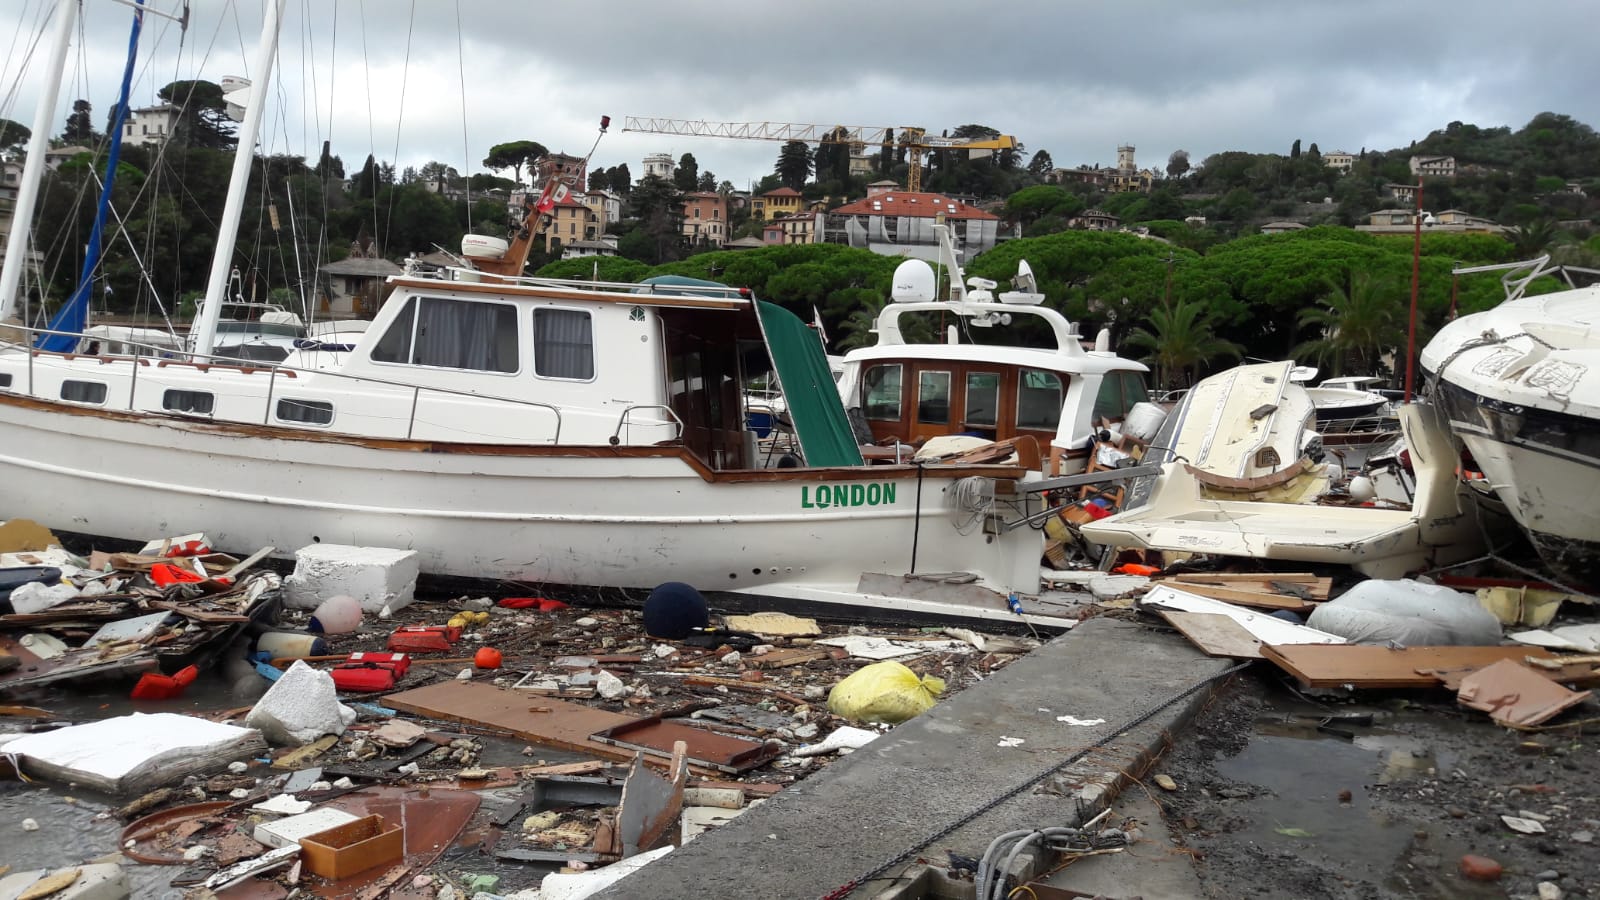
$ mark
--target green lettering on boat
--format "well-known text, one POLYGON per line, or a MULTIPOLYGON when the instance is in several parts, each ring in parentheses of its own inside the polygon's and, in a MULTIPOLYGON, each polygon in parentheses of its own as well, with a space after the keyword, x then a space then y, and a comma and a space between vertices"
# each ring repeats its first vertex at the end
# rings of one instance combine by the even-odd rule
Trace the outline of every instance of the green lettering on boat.
POLYGON ((829 485, 825 484, 801 486, 801 509, 824 509, 832 507, 856 507, 894 504, 896 496, 896 484, 882 482, 866 484, 857 483, 829 485))

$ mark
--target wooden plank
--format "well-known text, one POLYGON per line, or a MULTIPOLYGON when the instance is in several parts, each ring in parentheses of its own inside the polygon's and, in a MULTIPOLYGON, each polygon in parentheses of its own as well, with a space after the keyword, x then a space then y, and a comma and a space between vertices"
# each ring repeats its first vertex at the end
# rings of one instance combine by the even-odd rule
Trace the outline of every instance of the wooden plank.
POLYGON ((1210 613, 1198 613, 1174 611, 1161 611, 1162 616, 1208 656, 1242 659, 1261 659, 1261 643, 1245 629, 1227 616, 1210 613))
POLYGON ((1306 687, 1333 688, 1349 685, 1358 688, 1412 688, 1437 686, 1440 681, 1432 672, 1462 668, 1480 668, 1505 659, 1519 660, 1527 656, 1549 658, 1549 652, 1532 652, 1526 646, 1428 646, 1397 649, 1376 645, 1263 645, 1262 656, 1292 674, 1306 687))
POLYGON ((1159 580, 1197 584, 1216 585, 1269 592, 1278 592, 1273 588, 1274 583, 1297 585, 1301 587, 1315 600, 1326 600, 1331 592, 1333 578, 1325 576, 1320 577, 1309 573, 1189 573, 1171 576, 1159 580))
POLYGON ((675 742, 684 741, 690 749, 690 761, 703 770, 741 771, 763 764, 777 753, 763 743, 652 719, 643 719, 543 697, 531 703, 526 693, 500 689, 488 684, 452 680, 384 697, 385 706, 433 718, 509 731, 530 742, 590 754, 604 759, 631 760, 637 751, 670 753, 675 742), (593 737, 605 733, 630 736, 624 743, 600 741, 593 737))
POLYGON ((1262 591, 1255 591, 1232 587, 1197 583, 1181 580, 1172 580, 1165 583, 1183 591, 1209 598, 1256 608, 1302 612, 1312 609, 1312 604, 1300 598, 1262 591))

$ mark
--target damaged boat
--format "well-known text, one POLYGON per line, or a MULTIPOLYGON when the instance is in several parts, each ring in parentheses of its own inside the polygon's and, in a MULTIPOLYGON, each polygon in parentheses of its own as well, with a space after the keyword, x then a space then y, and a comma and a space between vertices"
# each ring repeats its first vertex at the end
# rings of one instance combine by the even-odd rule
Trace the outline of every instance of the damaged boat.
POLYGON ((1369 576, 1387 578, 1467 559, 1480 552, 1477 506, 1465 496, 1456 475, 1458 452, 1441 416, 1432 407, 1413 405, 1400 409, 1399 418, 1412 469, 1412 501, 1408 507, 1377 507, 1324 502, 1340 472, 1322 462, 1312 399, 1289 378, 1291 362, 1241 366, 1200 382, 1175 411, 1154 446, 1171 448, 1160 474, 1134 495, 1146 502, 1113 516, 1080 526, 1084 537, 1105 546, 1347 565, 1369 576))
POLYGON ((1535 296, 1523 296, 1527 285, 1543 273, 1543 259, 1524 265, 1524 277, 1507 276, 1508 299, 1492 310, 1463 316, 1445 325, 1424 349, 1419 360, 1430 381, 1429 389, 1495 494, 1530 539, 1544 563, 1572 584, 1593 586, 1600 555, 1600 508, 1595 505, 1592 487, 1600 476, 1600 315, 1600 286, 1576 288, 1535 296))

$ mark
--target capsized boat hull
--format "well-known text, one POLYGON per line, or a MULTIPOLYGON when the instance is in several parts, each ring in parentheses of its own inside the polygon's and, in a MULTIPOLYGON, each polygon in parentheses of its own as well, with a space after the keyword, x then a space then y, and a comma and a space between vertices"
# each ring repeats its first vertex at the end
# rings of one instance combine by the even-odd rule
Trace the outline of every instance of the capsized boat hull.
POLYGON ((992 536, 948 500, 960 476, 1016 476, 1008 467, 924 468, 900 466, 709 473, 676 449, 628 447, 513 447, 368 439, 90 409, 0 394, 0 517, 30 517, 64 531, 135 540, 180 529, 203 529, 219 548, 245 553, 273 545, 283 556, 312 543, 330 543, 415 549, 424 573, 534 583, 647 589, 666 581, 683 581, 705 590, 754 592, 779 598, 826 589, 844 596, 855 591, 864 572, 970 571, 993 593, 992 612, 1005 617, 1007 591, 1037 592, 1042 536, 1027 527, 992 536))

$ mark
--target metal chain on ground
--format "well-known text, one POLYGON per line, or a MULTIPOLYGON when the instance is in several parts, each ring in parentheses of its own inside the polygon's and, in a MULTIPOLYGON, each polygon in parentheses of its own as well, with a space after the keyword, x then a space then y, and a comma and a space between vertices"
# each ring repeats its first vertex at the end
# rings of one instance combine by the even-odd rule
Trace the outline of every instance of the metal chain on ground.
POLYGON ((978 808, 951 822, 873 868, 821 896, 819 900, 842 900, 857 888, 906 860, 923 848, 947 836, 963 826, 1034 786, 1058 771, 1086 757, 1090 752, 1103 746, 1146 722, 1171 705, 1198 692, 1212 683, 1246 668, 1254 661, 1247 660, 1206 678, 1165 700, 1068 757, 987 802, 978 808))

